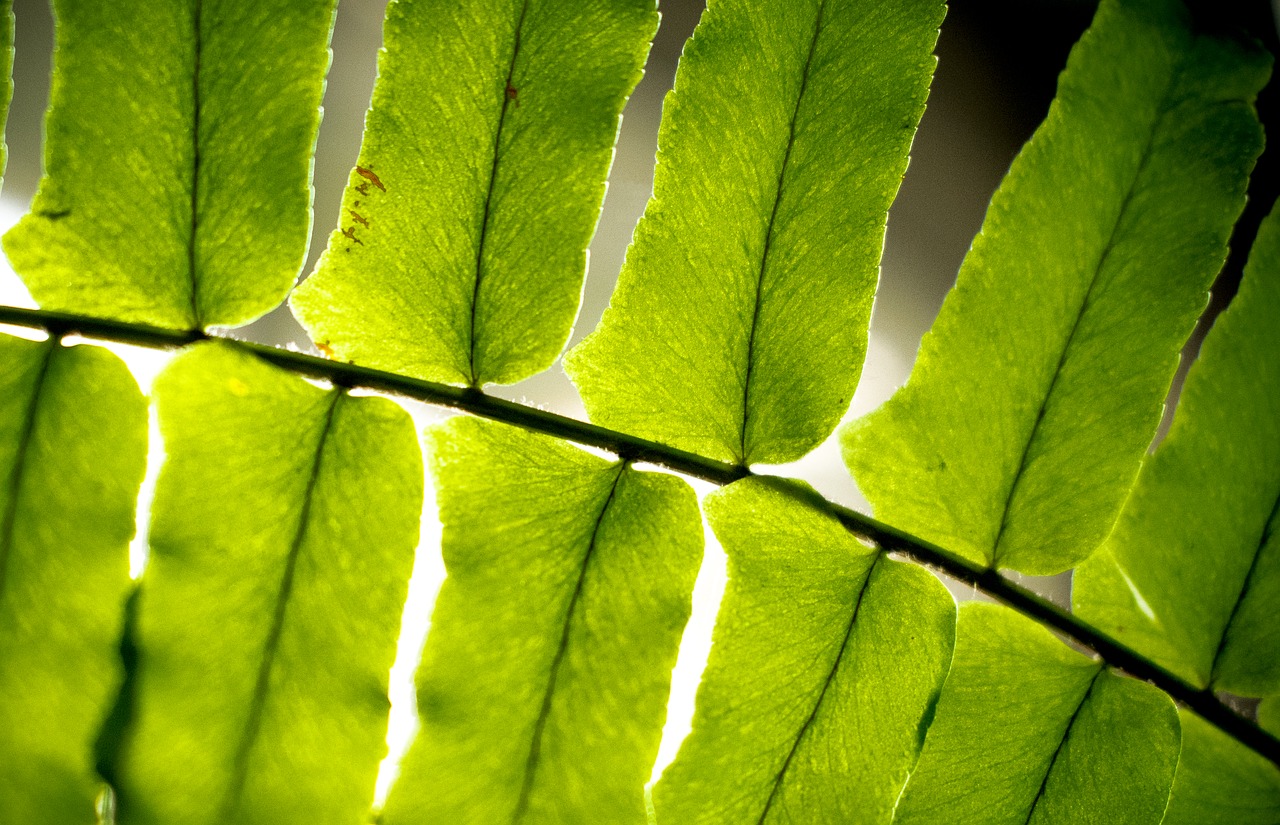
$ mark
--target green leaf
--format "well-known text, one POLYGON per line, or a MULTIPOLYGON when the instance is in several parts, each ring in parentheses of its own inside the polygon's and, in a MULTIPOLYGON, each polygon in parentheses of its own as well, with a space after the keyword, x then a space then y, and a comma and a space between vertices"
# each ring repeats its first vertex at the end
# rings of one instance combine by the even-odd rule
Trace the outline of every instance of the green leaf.
POLYGON ((379 760, 386 754, 387 685, 417 536, 422 497, 422 457, 409 416, 390 401, 317 388, 228 345, 199 345, 176 359, 157 381, 155 390, 167 459, 158 479, 151 530, 152 556, 144 576, 137 617, 137 663, 133 718, 117 763, 120 824, 255 823, 274 825, 360 822, 368 815, 379 760))
POLYGON ((658 823, 886 822, 919 751, 923 732, 951 658, 956 605, 941 583, 924 569, 891 561, 861 543, 833 518, 809 504, 811 488, 750 478, 706 498, 707 514, 729 557, 730 579, 717 623, 712 652, 699 689, 693 731, 653 792, 658 823))
POLYGON ((1154 434, 1182 346, 1205 304, 1207 289, 1223 261, 1232 225, 1243 205, 1246 179, 1263 142, 1251 101, 1268 76, 1270 57, 1256 47, 1192 33, 1186 10, 1175 0, 1104 0, 1091 28, 1073 50, 1048 117, 1016 160, 1000 189, 935 325, 924 341, 910 380, 889 402, 842 433, 846 461, 880 519, 988 566, 1046 575, 1061 572, 1085 559, 1107 535, 1154 434))
POLYGON ((1240 290, 1229 308, 1217 319, 1188 375, 1169 435, 1148 461, 1105 549, 1079 569, 1072 588, 1075 610, 1082 618, 1196 685, 1260 697, 1280 691, 1280 545, 1280 359, 1280 211, 1273 211, 1259 231, 1240 290))
POLYGON ((136 499, 145 469, 147 430, 146 402, 124 364, 107 350, 92 346, 64 347, 55 339, 40 343, 0 335, 0 664, 0 822, 60 825, 97 822, 94 805, 102 784, 94 772, 92 743, 121 679, 116 643, 121 627, 124 602, 130 584, 127 546, 134 532, 136 499))
POLYGON ((1257 720, 1261 727, 1275 736, 1280 737, 1280 697, 1272 697, 1260 702, 1257 712, 1257 720))
POLYGON ((1180 711, 1183 737, 1181 756, 1163 825, 1276 825, 1280 818, 1280 772, 1276 767, 1186 709, 1180 711))
POLYGON ((456 418, 431 432, 432 460, 444 528, 443 548, 448 576, 438 597, 418 679, 419 736, 406 758, 381 820, 385 823, 640 823, 646 817, 643 788, 658 750, 670 682, 701 556, 702 532, 695 495, 681 479, 607 462, 554 439, 475 419, 456 418))
POLYGON ((1004 607, 969 601, 960 607, 954 660, 918 764, 898 804, 894 823, 1017 823, 1079 825, 1086 823, 1159 823, 1167 802, 1179 751, 1179 725, 1175 707, 1165 694, 1146 684, 1120 676, 1064 646, 1044 628, 1004 607))
POLYGON ((638 227, 611 304, 600 326, 565 362, 595 422, 713 458, 742 463, 780 463, 798 459, 828 436, 846 410, 861 371, 888 207, 897 193, 935 64, 931 53, 945 6, 938 0, 881 3, 870 0, 723 0, 711 4, 684 52, 664 113, 653 197, 638 227))
POLYGON ((458 384, 513 383, 550 366, 565 343, 578 308, 586 266, 586 250, 597 221, 623 105, 638 80, 657 21, 654 0, 396 0, 389 5, 377 83, 357 167, 351 173, 338 226, 314 275, 299 289, 290 304, 313 338, 339 358, 426 379, 458 384))
POLYGON ((310 229, 311 171, 335 0, 133 0, 119 3, 96 0, 55 0, 57 43, 51 106, 46 122, 45 176, 28 215, 4 237, 4 251, 42 307, 170 328, 190 329, 242 324, 270 310, 287 295, 305 256, 310 229))

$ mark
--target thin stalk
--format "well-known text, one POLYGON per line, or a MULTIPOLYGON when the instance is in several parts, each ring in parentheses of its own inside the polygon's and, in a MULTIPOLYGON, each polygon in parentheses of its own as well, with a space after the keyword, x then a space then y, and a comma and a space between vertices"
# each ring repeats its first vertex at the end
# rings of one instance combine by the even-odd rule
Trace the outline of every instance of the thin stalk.
MULTIPOLYGON (((612 452, 627 462, 653 464, 722 486, 754 475, 748 468, 722 462, 567 417, 490 396, 477 389, 445 385, 202 332, 170 330, 61 313, 0 307, 0 324, 47 330, 52 336, 74 335, 160 349, 175 349, 200 341, 217 340, 242 348, 277 366, 347 388, 363 388, 446 407, 612 452)), ((1280 741, 1221 702, 1212 690, 1196 687, 1077 618, 1073 614, 992 570, 985 568, 933 544, 830 501, 814 498, 849 530, 887 552, 896 553, 970 585, 1096 654, 1105 663, 1134 677, 1149 682, 1267 760, 1280 767, 1280 741)))

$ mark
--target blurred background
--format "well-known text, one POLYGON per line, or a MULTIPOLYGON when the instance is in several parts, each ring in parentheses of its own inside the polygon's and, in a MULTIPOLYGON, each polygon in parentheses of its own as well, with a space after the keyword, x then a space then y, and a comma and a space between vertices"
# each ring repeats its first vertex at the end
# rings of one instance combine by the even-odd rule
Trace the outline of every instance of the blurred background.
MULTIPOLYGON (((955 0, 943 26, 937 50, 939 66, 902 190, 891 211, 867 363, 848 417, 873 410, 906 380, 921 336, 929 327, 982 220, 987 202, 1017 151, 1045 114, 1069 48, 1088 25, 1097 2, 1087 0, 955 0)), ((633 229, 649 197, 662 99, 671 86, 679 53, 703 8, 703 0, 661 0, 662 21, 644 77, 627 106, 603 212, 591 252, 583 303, 570 346, 595 328, 608 302, 633 229)), ((302 274, 308 274, 338 216, 342 189, 358 154, 364 114, 373 88, 385 0, 341 0, 315 164, 315 220, 311 253, 302 274)), ((48 98, 54 23, 45 0, 17 0, 15 93, 6 133, 10 154, 0 205, 0 231, 7 230, 27 208, 40 180, 42 119, 48 98)), ((406 611, 400 658, 393 673, 393 718, 388 739, 392 751, 380 782, 383 792, 393 776, 395 759, 411 738, 415 722, 411 681, 435 592, 443 575, 432 501, 424 512, 423 541, 406 611)), ((695 598, 695 610, 676 671, 668 726, 655 775, 671 757, 688 727, 694 692, 705 658, 724 576, 723 558, 709 535, 709 548, 695 598)), ((1203 328, 1229 298, 1256 226, 1280 192, 1280 152, 1273 150, 1255 171, 1250 203, 1203 328)), ((1243 27, 1276 52, 1279 0, 1195 3, 1195 12, 1210 25, 1243 27)), ((866 510, 832 440, 800 462, 774 471, 804 478, 830 498, 866 510)), ((558 367, 513 387, 489 388, 498 395, 584 418, 576 392, 558 367)), ((266 343, 315 350, 284 307, 237 334, 266 343)), ((166 356, 121 347, 145 391, 166 356)), ((22 285, 0 259, 0 304, 34 306, 22 285)), ((1259 111, 1271 134, 1280 134, 1275 84, 1259 100, 1259 111)), ((146 500, 150 490, 144 489, 134 561, 135 574, 145 563, 146 500)), ((1030 583, 1062 603, 1067 598, 1067 579, 1030 583)), ((416 405, 411 411, 423 427, 446 414, 416 405)), ((1198 347, 1198 337, 1188 344, 1188 356, 1198 347)), ((161 451, 154 450, 151 480, 161 451)))

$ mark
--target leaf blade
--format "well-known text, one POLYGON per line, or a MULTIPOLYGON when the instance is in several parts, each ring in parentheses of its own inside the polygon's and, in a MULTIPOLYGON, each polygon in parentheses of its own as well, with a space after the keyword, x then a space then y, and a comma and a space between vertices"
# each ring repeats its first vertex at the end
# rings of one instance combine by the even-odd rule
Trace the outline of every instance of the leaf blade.
POLYGON ((438 481, 448 578, 439 594, 418 680, 421 729, 381 817, 388 824, 428 821, 468 823, 641 821, 644 814, 643 786, 657 752, 670 679, 701 553, 700 520, 692 491, 675 477, 637 471, 593 457, 553 439, 474 419, 456 418, 432 432, 433 468, 438 481))
POLYGON ((897 806, 894 822, 1018 823, 1161 822, 1179 753, 1177 711, 1167 696, 1152 687, 1115 675, 1058 642, 1048 631, 1005 607, 968 601, 959 610, 955 658, 918 763, 897 806))
POLYGON ((1276 811, 1280 809, 1280 773, 1276 767, 1189 711, 1181 710, 1180 716, 1183 733, 1183 746, 1164 824, 1170 825, 1270 825, 1276 821, 1276 811))
POLYGON ((1194 684, 1258 698, 1280 691, 1280 622, 1274 614, 1280 549, 1280 473, 1280 332, 1273 321, 1280 311, 1280 211, 1273 211, 1260 228, 1241 287, 1230 307, 1217 319, 1189 373, 1169 435, 1146 463, 1105 550, 1080 568, 1072 594, 1076 612, 1097 627, 1130 645, 1194 684))
POLYGON ((146 402, 125 365, 105 349, 85 346, 65 348, 55 339, 40 343, 0 336, 0 383, 0 463, 6 480, 0 496, 0 614, 0 684, 0 820, 41 823, 96 823, 94 804, 102 783, 94 772, 92 743, 122 677, 115 649, 129 583, 127 546, 134 531, 134 508, 146 463, 146 402))
POLYGON ((358 164, 351 174, 340 222, 314 275, 296 291, 291 306, 313 337, 340 358, 422 378, 456 384, 513 383, 551 365, 566 340, 577 311, 586 265, 586 248, 596 225, 622 108, 638 79, 657 21, 654 0, 596 0, 571 4, 532 0, 468 0, 459 4, 402 0, 388 7, 384 52, 358 164))
POLYGON ((599 328, 567 357, 566 366, 595 422, 723 461, 779 463, 800 457, 829 435, 848 404, 860 372, 888 205, 895 196, 935 62, 931 54, 944 6, 929 0, 891 6, 859 2, 775 2, 765 8, 739 0, 712 4, 686 48, 663 120, 653 197, 637 229, 614 297, 599 328))
POLYGON ((707 514, 730 559, 730 581, 716 626, 712 652, 699 689, 693 731, 653 791, 657 821, 687 823, 825 821, 868 823, 887 821, 918 750, 920 730, 950 660, 956 607, 942 584, 924 570, 884 559, 858 542, 843 526, 803 502, 813 491, 752 478, 713 494, 706 501, 707 514))
POLYGON ((1269 73, 1269 58, 1257 48, 1192 33, 1185 9, 1175 0, 1112 0, 1101 5, 1094 24, 1073 50, 1049 116, 1018 157, 994 201, 905 388, 878 410, 843 431, 846 462, 882 519, 980 563, 1047 576, 1082 562, 1106 536, 1153 435, 1181 347, 1203 306, 1205 293, 1223 259, 1231 226, 1242 207, 1247 174, 1262 145, 1251 101, 1269 73))
POLYGON ((4 249, 41 307, 177 329, 240 325, 266 312, 283 300, 305 258, 311 222, 311 154, 316 138, 335 1, 277 0, 249 5, 228 0, 191 0, 104 4, 81 0, 57 0, 57 65, 46 129, 46 172, 30 212, 4 238, 4 249))
POLYGON ((417 536, 422 492, 421 456, 407 413, 384 399, 351 397, 337 390, 321 390, 227 345, 196 346, 175 360, 157 382, 156 391, 167 452, 153 507, 152 552, 138 608, 134 711, 116 766, 121 823, 241 823, 348 822, 368 815, 378 762, 385 753, 387 682, 417 536), (376 506, 377 519, 363 515, 376 506))

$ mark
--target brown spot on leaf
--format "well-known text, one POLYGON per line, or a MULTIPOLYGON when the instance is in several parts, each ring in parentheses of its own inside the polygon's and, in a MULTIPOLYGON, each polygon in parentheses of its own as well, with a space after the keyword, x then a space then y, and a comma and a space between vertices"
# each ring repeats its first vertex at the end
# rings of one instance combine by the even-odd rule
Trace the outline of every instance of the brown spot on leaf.
POLYGON ((377 175, 372 171, 363 167, 357 166, 355 172, 379 189, 385 192, 386 188, 377 175))
POLYGON ((348 211, 356 222, 367 228, 370 228, 370 222, 354 210, 350 209, 348 211))
POLYGON ((342 234, 350 240, 359 245, 363 245, 363 242, 356 236, 354 227, 347 227, 342 230, 342 234))

